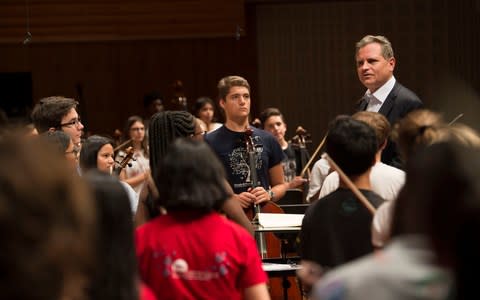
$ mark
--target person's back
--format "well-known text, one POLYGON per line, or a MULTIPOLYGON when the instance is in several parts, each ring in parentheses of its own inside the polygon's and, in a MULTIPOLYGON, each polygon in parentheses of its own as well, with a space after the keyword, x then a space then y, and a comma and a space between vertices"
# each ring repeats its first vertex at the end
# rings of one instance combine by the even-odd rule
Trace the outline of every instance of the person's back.
MULTIPOLYGON (((312 262, 324 267, 334 267, 366 254, 373 250, 371 243, 370 225, 372 220, 372 214, 355 196, 352 191, 346 189, 346 184, 342 181, 339 189, 333 193, 317 201, 308 208, 302 223, 302 228, 300 233, 302 262, 312 262)), ((373 207, 378 207, 384 200, 371 191, 369 176, 371 167, 374 162, 378 147, 377 140, 374 130, 366 124, 348 117, 338 117, 329 125, 329 134, 326 140, 327 153, 350 179, 355 186, 362 192, 373 207)))
MULTIPOLYGON (((371 234, 370 225, 372 221, 372 214, 361 204, 351 190, 340 188, 323 198, 313 203, 306 212, 302 226, 302 259, 309 260, 315 262, 323 267, 334 267, 374 251, 371 242, 371 234)), ((364 190, 360 190, 363 194, 375 208, 385 201, 372 191, 364 190)))
POLYGON ((269 299, 266 285, 267 277, 262 269, 260 257, 253 237, 244 229, 220 216, 216 211, 220 208, 229 196, 225 183, 223 167, 207 144, 189 139, 177 139, 160 162, 155 179, 159 194, 155 207, 164 207, 167 211, 166 215, 159 216, 136 229, 136 244, 140 275, 143 281, 150 286, 159 299, 205 299, 209 298, 220 299, 269 299))
POLYGON ((248 232, 236 224, 214 212, 205 215, 194 211, 173 212, 155 219, 136 229, 137 253, 142 253, 139 257, 139 266, 142 277, 146 284, 150 286, 159 299, 242 299, 244 289, 253 285, 264 283, 266 279, 260 264, 260 257, 253 239, 248 232))

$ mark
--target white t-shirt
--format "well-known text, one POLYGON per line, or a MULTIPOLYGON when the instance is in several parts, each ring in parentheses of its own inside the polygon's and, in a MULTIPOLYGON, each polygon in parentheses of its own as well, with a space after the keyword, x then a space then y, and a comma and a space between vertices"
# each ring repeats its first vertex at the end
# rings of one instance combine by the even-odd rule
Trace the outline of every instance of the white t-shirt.
MULTIPOLYGON (((370 175, 370 179, 372 190, 383 198, 384 200, 388 201, 395 200, 400 190, 403 186, 405 182, 405 172, 397 168, 385 164, 381 162, 377 162, 372 168, 370 175)), ((327 176, 324 181, 320 192, 319 199, 324 197, 334 191, 339 187, 339 177, 337 172, 333 172, 327 176)))

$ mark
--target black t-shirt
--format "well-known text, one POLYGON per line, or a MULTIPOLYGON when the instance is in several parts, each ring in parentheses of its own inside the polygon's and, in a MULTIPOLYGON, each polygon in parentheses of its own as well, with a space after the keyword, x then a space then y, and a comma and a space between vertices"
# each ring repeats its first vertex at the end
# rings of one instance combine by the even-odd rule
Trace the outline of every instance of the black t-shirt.
MULTIPOLYGON (((248 190, 251 186, 249 161, 245 143, 245 132, 236 132, 229 130, 225 125, 218 129, 209 133, 205 136, 205 140, 212 148, 220 160, 224 165, 228 180, 234 191, 237 194, 248 190)), ((257 176, 259 181, 257 185, 263 186, 265 189, 269 189, 270 185, 269 178, 269 169, 281 163, 283 157, 283 153, 281 148, 274 136, 267 132, 253 127, 253 133, 252 138, 256 154, 256 165, 257 176)))
MULTIPOLYGON (((307 210, 304 217, 300 234, 301 252, 302 259, 315 262, 322 266, 331 268, 350 261, 373 251, 373 247, 371 241, 371 224, 373 216, 356 197, 349 189, 339 188, 334 192, 314 202, 307 210)), ((385 201, 374 192, 366 190, 361 190, 362 193, 375 208, 385 201)))

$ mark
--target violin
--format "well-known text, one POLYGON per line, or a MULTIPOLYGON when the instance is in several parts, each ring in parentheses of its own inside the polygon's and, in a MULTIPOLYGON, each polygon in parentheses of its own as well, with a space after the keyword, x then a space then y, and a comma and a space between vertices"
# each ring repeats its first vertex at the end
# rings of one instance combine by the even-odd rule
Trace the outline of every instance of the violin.
POLYGON ((311 135, 301 126, 298 126, 296 130, 296 134, 291 140, 291 144, 294 148, 305 149, 307 143, 312 143, 311 135))
POLYGON ((118 176, 121 172, 122 170, 128 166, 131 166, 130 160, 133 160, 134 150, 132 146, 129 147, 125 149, 125 151, 126 154, 120 162, 116 162, 115 174, 118 176))

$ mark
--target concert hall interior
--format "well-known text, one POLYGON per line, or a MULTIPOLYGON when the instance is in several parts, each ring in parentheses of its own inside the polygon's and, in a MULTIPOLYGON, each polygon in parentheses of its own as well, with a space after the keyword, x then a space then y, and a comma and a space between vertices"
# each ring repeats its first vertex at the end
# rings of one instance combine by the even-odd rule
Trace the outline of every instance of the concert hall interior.
POLYGON ((410 259, 397 277, 400 282, 418 271, 426 290, 426 299, 461 299, 473 286, 470 272, 479 257, 474 251, 479 240, 464 236, 475 228, 478 205, 465 199, 480 196, 475 180, 480 144, 480 0, 181 0, 1 0, 0 7, 0 163, 0 227, 4 227, 4 245, 17 234, 7 256, 0 259, 0 268, 12 277, 0 284, 8 299, 216 299, 377 299, 415 299, 404 287, 396 289, 387 275, 383 282, 365 269, 376 267, 372 255, 401 252, 421 261, 417 270, 410 259), (113 220, 123 231, 128 238, 111 236, 112 241, 103 245, 96 239, 116 229, 104 220, 113 220), (128 222, 119 221, 124 211, 107 202, 116 197, 129 200, 128 222), (338 251, 324 260, 311 253, 314 247, 338 251), (51 197, 58 212, 45 212, 45 203, 31 199, 51 197), (38 261, 16 262, 31 249, 38 250, 38 261), (348 248, 345 239, 361 244, 368 235, 367 246, 359 251, 348 248), (73 253, 78 262, 69 262, 67 251, 81 241, 87 243, 73 253), (342 209, 334 223, 324 211, 342 209), (470 242, 476 245, 460 259, 458 252, 470 242), (56 175, 32 160, 50 162, 56 175), (440 198, 437 213, 428 211, 437 207, 427 199, 440 198), (111 189, 90 186, 96 181, 111 185, 111 189), (452 219, 450 228, 438 220, 443 217, 452 219), (438 167, 442 159, 456 167, 438 167), (50 265, 53 275, 42 278, 45 270, 50 265), (79 205, 80 197, 97 204, 79 205), (19 190, 35 190, 41 184, 40 195, 19 190), (328 236, 348 232, 344 239, 328 236), (448 232, 442 241, 438 227, 448 232), (429 170, 437 175, 419 178, 429 170), (352 222, 353 226, 338 226, 339 222, 352 222), (457 204, 446 203, 447 193, 457 204), (329 206, 324 199, 343 204, 329 206), (106 212, 97 212, 98 201, 106 212), (466 268, 466 257, 475 262, 466 268), (28 292, 29 285, 42 293, 28 292), (31 158, 23 148, 36 152, 31 158), (66 173, 75 179, 61 179, 66 173), (406 198, 426 200, 414 203, 406 198), (68 235, 79 235, 76 242, 68 235))

